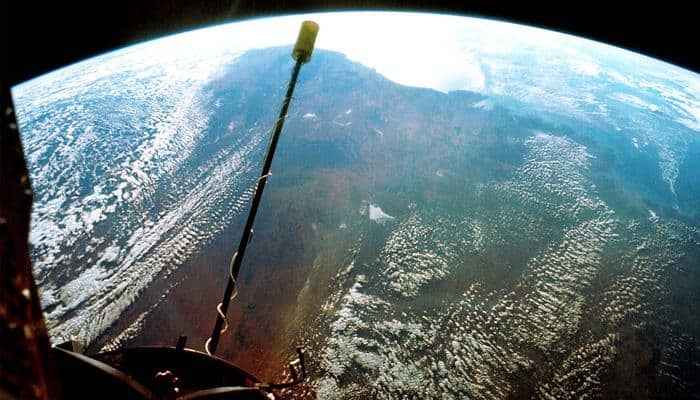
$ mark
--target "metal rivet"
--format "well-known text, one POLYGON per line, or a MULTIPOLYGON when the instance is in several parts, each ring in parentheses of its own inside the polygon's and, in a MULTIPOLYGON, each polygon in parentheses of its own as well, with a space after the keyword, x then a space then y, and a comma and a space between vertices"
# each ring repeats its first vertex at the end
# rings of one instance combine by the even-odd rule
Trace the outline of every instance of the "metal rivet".
POLYGON ((31 293, 29 289, 27 288, 26 288, 21 291, 22 295, 28 300, 32 299, 31 298, 31 293))

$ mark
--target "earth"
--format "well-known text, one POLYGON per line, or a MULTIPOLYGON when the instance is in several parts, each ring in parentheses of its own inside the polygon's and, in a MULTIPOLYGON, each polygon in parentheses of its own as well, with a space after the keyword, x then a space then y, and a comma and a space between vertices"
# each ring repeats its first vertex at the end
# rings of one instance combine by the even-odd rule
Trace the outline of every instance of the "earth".
POLYGON ((321 28, 314 56, 302 70, 238 284, 239 289, 217 354, 268 380, 280 381, 298 343, 305 346, 310 378, 291 396, 329 398, 700 398, 700 75, 640 54, 556 32, 475 18, 411 13, 334 13, 255 20, 206 28, 136 45, 67 66, 12 88, 35 197, 29 242, 42 303, 53 340, 78 339, 92 352, 139 345, 173 345, 180 334, 188 335, 188 346, 200 350, 211 332, 227 277, 228 260, 236 247, 263 157, 292 68, 291 47, 301 20, 316 19, 321 28))

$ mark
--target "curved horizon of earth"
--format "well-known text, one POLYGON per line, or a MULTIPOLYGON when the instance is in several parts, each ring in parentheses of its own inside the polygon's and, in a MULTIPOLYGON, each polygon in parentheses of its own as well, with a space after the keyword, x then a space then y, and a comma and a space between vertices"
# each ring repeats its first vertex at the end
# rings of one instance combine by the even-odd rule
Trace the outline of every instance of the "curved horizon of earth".
POLYGON ((207 28, 136 45, 71 65, 12 88, 35 197, 30 242, 34 270, 52 340, 79 339, 94 351, 145 344, 172 344, 180 334, 188 334, 190 347, 201 349, 213 325, 230 255, 238 239, 269 136, 292 66, 290 41, 304 18, 321 24, 317 50, 302 70, 288 117, 230 314, 231 329, 222 339, 219 355, 267 379, 279 379, 297 341, 306 344, 311 378, 293 394, 298 397, 551 398, 613 397, 697 398, 700 369, 700 75, 623 49, 549 31, 481 19, 414 13, 330 13, 256 20, 207 28), (361 23, 365 28, 359 35, 347 35, 347 28, 361 23), (426 56, 416 59, 414 48, 425 48, 426 56))

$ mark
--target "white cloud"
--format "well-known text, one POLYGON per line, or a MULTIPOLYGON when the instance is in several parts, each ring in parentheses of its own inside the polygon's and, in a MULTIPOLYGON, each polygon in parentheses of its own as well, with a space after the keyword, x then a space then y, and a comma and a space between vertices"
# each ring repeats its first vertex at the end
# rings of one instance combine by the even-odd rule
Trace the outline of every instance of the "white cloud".
MULTIPOLYGON (((604 75, 632 87, 638 82, 610 65, 611 60, 623 60, 627 63, 643 62, 651 70, 657 68, 665 74, 672 71, 697 86, 697 76, 688 78, 687 70, 660 68, 667 65, 646 57, 600 43, 561 33, 499 21, 438 14, 387 12, 335 12, 297 15, 257 19, 234 23, 228 23, 168 37, 122 50, 130 52, 148 48, 149 58, 169 60, 193 53, 208 55, 203 59, 218 59, 224 54, 234 55, 251 49, 294 44, 302 20, 313 20, 319 23, 320 29, 316 48, 341 52, 349 58, 375 70, 394 82, 410 86, 430 88, 445 92, 460 89, 519 98, 518 93, 526 93, 525 100, 545 104, 575 105, 561 110, 568 114, 577 113, 576 100, 584 91, 594 89, 583 86, 569 87, 576 82, 570 79, 572 71, 587 77, 604 75), (545 98, 533 97, 538 90, 545 98)), ((695 130, 699 124, 697 99, 684 96, 674 103, 686 113, 679 121, 695 130)))
POLYGON ((625 93, 617 93, 611 96, 619 100, 635 107, 645 109, 652 112, 658 112, 659 108, 657 105, 649 103, 633 95, 625 93))
POLYGON ((158 56, 168 57, 174 52, 185 52, 191 49, 201 52, 223 48, 233 53, 259 48, 293 44, 302 21, 309 19, 319 22, 320 28, 316 48, 338 51, 344 54, 350 59, 372 68, 389 79, 401 84, 445 91, 460 89, 483 90, 485 79, 475 53, 463 47, 463 33, 492 25, 502 31, 504 25, 523 29, 514 25, 475 19, 433 14, 370 12, 344 12, 297 15, 250 20, 238 23, 220 25, 168 37, 138 45, 156 47, 158 56))
POLYGON ((571 70, 577 73, 588 76, 596 76, 600 73, 600 69, 599 65, 594 62, 590 60, 582 59, 571 59, 569 63, 571 70))

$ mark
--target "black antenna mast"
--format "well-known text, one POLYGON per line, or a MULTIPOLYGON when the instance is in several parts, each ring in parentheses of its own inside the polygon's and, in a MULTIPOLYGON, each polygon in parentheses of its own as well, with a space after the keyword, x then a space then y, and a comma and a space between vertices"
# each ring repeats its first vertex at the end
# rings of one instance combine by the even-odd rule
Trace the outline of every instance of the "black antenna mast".
POLYGON ((276 148, 286 117, 301 66, 310 60, 319 27, 314 21, 304 21, 302 25, 291 57, 296 61, 282 106, 272 136, 260 176, 257 182, 251 206, 236 253, 232 257, 230 264, 229 277, 222 301, 216 307, 217 317, 211 337, 205 342, 205 350, 211 356, 216 352, 220 336, 228 327, 226 316, 230 302, 237 295, 237 279, 246 249, 251 237, 252 229, 267 179, 271 174, 270 169, 276 148))

